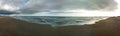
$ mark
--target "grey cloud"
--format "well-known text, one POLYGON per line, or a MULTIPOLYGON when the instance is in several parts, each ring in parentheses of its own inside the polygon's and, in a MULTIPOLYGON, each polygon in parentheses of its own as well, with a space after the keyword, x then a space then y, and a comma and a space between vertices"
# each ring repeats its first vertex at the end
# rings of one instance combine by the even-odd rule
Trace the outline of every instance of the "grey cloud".
POLYGON ((117 7, 117 3, 113 0, 31 0, 30 4, 29 2, 28 8, 31 8, 33 10, 45 11, 50 10, 64 10, 75 9, 79 9, 92 10, 96 10, 103 9, 112 10, 116 8, 117 7))

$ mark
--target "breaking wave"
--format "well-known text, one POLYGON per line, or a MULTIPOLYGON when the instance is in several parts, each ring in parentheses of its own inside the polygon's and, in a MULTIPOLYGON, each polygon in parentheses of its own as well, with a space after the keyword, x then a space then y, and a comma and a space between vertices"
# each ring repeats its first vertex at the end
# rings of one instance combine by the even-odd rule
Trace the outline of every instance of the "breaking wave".
POLYGON ((16 17, 11 17, 13 18, 25 21, 33 23, 44 24, 48 24, 54 27, 64 26, 75 25, 84 25, 87 24, 85 25, 89 24, 87 25, 93 24, 98 21, 101 20, 109 18, 107 17, 57 17, 43 16, 14 16, 16 17))

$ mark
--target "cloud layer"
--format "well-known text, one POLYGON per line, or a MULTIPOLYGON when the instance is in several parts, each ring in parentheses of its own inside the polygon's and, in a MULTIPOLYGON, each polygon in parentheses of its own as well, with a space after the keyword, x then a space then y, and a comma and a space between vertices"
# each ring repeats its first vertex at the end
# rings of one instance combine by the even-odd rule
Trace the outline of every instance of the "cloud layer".
MULTIPOLYGON (((18 10, 16 11, 13 12, 18 12, 19 11, 20 14, 17 15, 20 15, 27 16, 25 15, 30 16, 50 16, 48 15, 54 16, 55 14, 59 14, 55 16, 88 16, 94 14, 99 14, 99 16, 101 16, 100 13, 101 15, 103 11, 104 12, 112 11, 115 12, 113 10, 117 9, 117 2, 116 2, 113 0, 29 0, 26 4, 26 6, 24 2, 27 0, 1 0, 0 1, 0 2, 4 2, 2 3, 0 3, 0 8, 5 10, 9 10, 13 11, 14 10, 18 10), (14 4, 10 4, 11 2, 12 1, 12 3, 16 3, 14 4), (76 14, 78 15, 73 15, 76 14), (79 15, 80 14, 82 15, 79 15)), ((111 13, 104 13, 102 14, 106 14, 111 15, 111 13)))

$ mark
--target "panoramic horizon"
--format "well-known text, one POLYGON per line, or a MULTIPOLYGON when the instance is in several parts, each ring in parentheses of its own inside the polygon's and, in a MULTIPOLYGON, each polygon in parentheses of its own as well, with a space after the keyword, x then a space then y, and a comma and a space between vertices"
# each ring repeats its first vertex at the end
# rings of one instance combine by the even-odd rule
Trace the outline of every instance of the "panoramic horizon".
POLYGON ((120 28, 119 30, 120 24, 120 0, 0 0, 0 36, 120 36, 120 30, 119 32, 120 28))

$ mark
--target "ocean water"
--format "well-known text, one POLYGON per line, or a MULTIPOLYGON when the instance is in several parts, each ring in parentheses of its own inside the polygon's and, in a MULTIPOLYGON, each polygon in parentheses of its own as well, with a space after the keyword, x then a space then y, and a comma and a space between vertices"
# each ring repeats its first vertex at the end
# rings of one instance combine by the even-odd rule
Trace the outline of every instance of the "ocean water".
POLYGON ((54 27, 64 26, 77 25, 84 25, 87 24, 85 25, 89 24, 87 25, 93 24, 98 21, 101 20, 109 18, 110 17, 59 17, 55 16, 57 17, 53 16, 55 17, 47 16, 13 16, 15 17, 11 17, 13 18, 25 21, 32 23, 42 24, 46 24, 50 25, 54 27))

